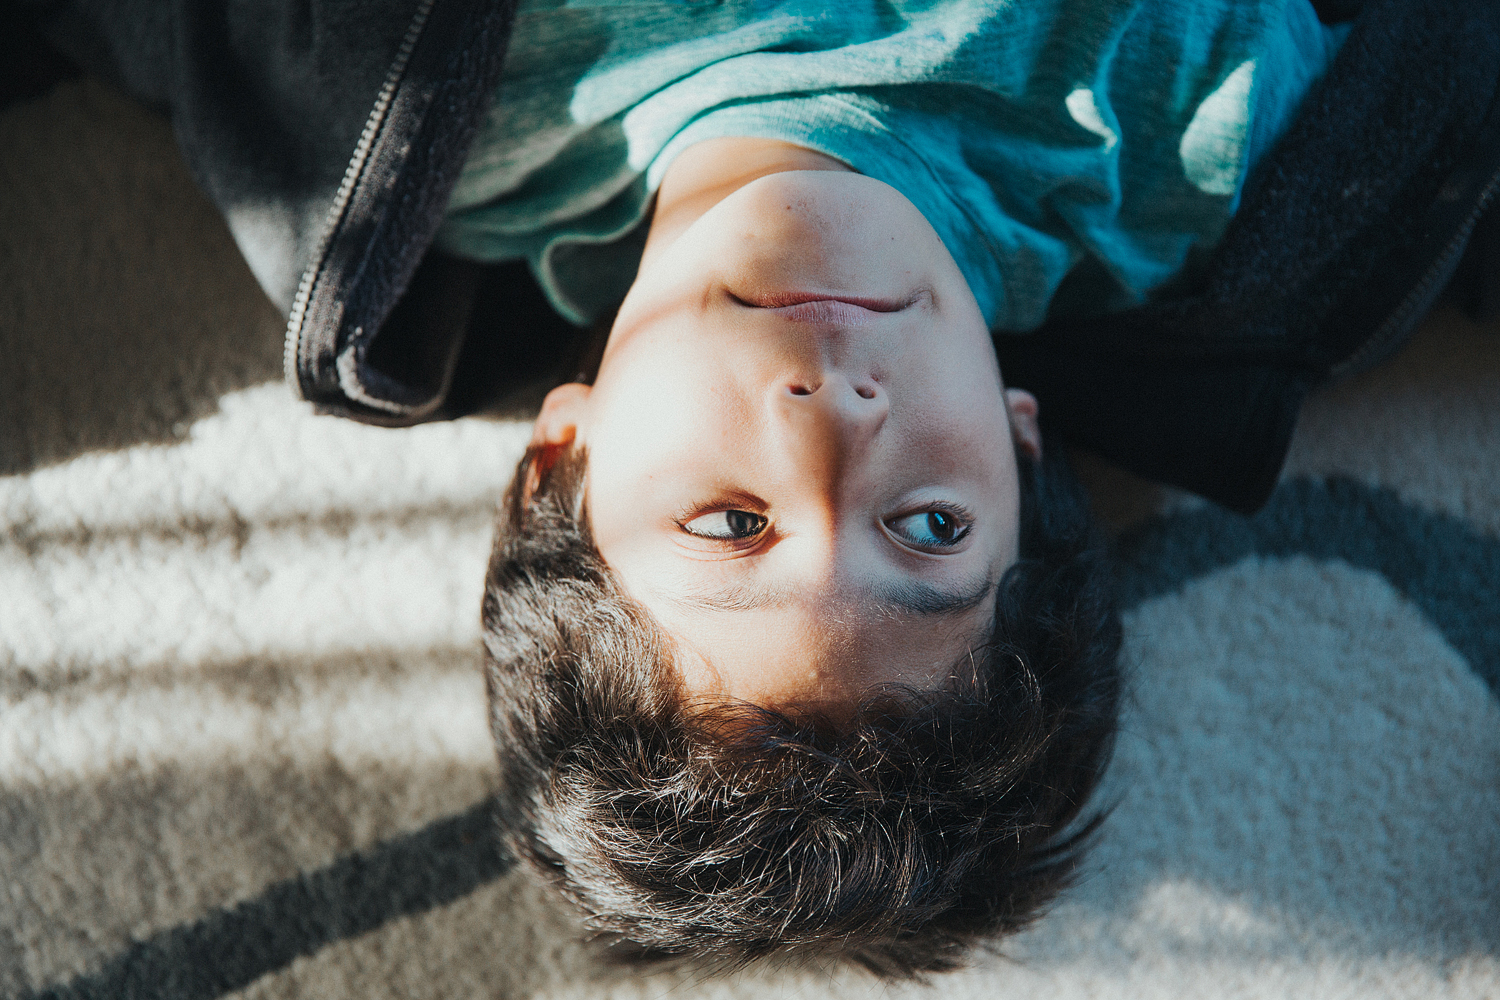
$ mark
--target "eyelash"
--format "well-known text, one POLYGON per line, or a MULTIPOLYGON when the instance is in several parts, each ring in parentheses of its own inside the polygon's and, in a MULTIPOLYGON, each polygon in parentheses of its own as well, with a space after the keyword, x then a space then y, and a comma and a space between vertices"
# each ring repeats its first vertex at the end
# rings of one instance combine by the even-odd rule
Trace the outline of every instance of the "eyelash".
POLYGON ((735 497, 731 496, 712 501, 691 504, 682 508, 672 516, 673 521, 680 525, 695 518, 706 514, 730 510, 745 510, 753 513, 759 505, 746 497, 735 497))
POLYGON ((718 501, 692 505, 684 508, 672 517, 679 530, 693 538, 700 541, 732 547, 741 547, 762 537, 769 526, 769 519, 755 511, 760 504, 747 498, 725 498, 718 501), (730 511, 741 511, 759 518, 764 522, 760 530, 753 535, 740 539, 722 539, 692 531, 687 527, 688 523, 700 517, 715 513, 726 513, 730 511))
POLYGON ((886 530, 902 544, 922 552, 941 553, 949 551, 960 545, 973 528, 974 519, 969 511, 960 505, 943 502, 934 502, 889 518, 884 523, 886 530), (900 522, 917 517, 929 516, 935 514, 943 515, 955 522, 955 531, 952 538, 945 541, 940 539, 927 543, 913 537, 897 527, 900 522))

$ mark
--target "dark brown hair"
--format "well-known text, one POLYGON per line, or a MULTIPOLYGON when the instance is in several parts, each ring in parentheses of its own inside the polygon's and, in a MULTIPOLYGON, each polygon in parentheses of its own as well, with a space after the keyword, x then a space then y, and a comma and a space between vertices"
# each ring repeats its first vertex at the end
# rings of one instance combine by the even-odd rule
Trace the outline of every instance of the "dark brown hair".
POLYGON ((1082 491, 1054 442, 1041 463, 1021 459, 1021 556, 998 587, 992 631, 962 668, 976 681, 961 692, 877 692, 848 725, 745 705, 689 712, 675 692, 669 639, 643 608, 623 593, 593 544, 583 498, 585 456, 566 453, 547 467, 540 451, 528 451, 499 513, 483 608, 490 718, 501 764, 500 818, 508 848, 582 910, 593 927, 641 955, 692 955, 722 966, 784 953, 851 959, 885 976, 908 976, 955 967, 977 940, 1017 929, 1036 917, 1074 876, 1084 843, 1102 818, 1080 813, 1111 753, 1117 718, 1119 623, 1110 573, 1082 491))

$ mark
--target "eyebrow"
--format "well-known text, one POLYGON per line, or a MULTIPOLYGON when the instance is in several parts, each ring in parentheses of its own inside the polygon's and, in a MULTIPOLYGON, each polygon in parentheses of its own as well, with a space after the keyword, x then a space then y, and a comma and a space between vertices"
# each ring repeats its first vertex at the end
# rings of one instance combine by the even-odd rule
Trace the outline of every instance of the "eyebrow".
MULTIPOLYGON (((917 581, 904 581, 894 584, 883 584, 868 588, 869 597, 875 602, 895 610, 923 617, 950 615, 969 610, 981 603, 993 591, 993 582, 987 577, 980 577, 957 588, 945 588, 917 581)), ((798 595, 794 588, 734 584, 723 587, 690 590, 670 597, 675 603, 698 610, 721 612, 739 612, 762 609, 787 603, 798 595)))
POLYGON ((878 600, 902 610, 921 616, 934 616, 952 614, 972 609, 985 600, 994 587, 988 577, 981 577, 958 589, 951 590, 913 581, 904 581, 895 585, 875 588, 874 595, 878 600))

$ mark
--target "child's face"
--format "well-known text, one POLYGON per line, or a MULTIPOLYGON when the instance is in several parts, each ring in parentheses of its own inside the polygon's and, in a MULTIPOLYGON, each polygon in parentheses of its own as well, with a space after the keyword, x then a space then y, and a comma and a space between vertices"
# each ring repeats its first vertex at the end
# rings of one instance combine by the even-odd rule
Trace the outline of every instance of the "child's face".
POLYGON ((677 642, 682 681, 689 695, 774 706, 813 705, 834 713, 880 683, 939 687, 989 629, 997 580, 1017 556, 1018 484, 1014 442, 1036 449, 1035 404, 1025 393, 1004 390, 985 323, 958 267, 919 211, 893 188, 857 174, 797 171, 761 177, 724 198, 665 247, 653 247, 617 316, 595 384, 554 390, 538 421, 537 440, 588 448, 587 501, 596 544, 628 593, 648 608, 677 642))

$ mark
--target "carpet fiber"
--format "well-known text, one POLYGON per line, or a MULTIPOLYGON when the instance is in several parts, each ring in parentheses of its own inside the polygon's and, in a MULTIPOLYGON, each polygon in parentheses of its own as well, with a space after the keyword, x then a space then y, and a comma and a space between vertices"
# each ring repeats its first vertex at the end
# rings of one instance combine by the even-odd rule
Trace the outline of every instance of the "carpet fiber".
POLYGON ((0 997, 132 998, 627 997, 633 998, 1138 997, 1497 997, 1500 981, 1500 332, 1439 313, 1395 361, 1311 400, 1283 482, 1261 516, 1244 519, 1082 460, 1120 554, 1130 687, 1119 747, 1098 801, 1115 804, 1081 884, 1032 929, 927 985, 887 986, 852 968, 758 968, 723 978, 690 966, 641 975, 604 963, 565 913, 531 886, 499 854, 485 800, 495 778, 477 662, 477 612, 492 506, 527 435, 523 425, 481 419, 393 432, 311 415, 280 382, 281 320, 259 294, 217 217, 191 185, 163 121, 84 78, 0 111, 0 889, 0 997))

